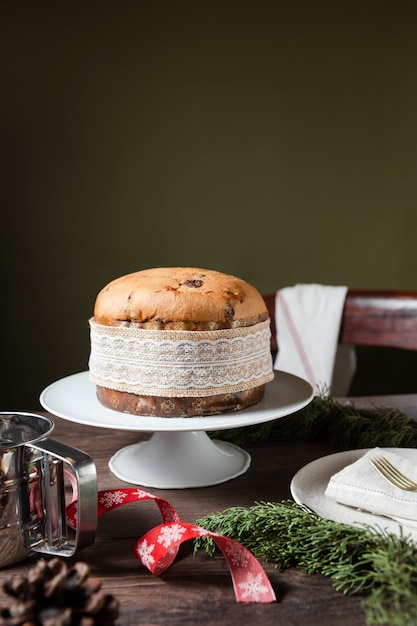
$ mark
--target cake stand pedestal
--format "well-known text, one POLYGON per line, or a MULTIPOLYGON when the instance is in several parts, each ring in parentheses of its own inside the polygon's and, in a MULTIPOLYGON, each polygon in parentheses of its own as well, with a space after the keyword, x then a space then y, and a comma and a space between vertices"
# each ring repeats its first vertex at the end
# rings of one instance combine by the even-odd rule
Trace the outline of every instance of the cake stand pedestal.
POLYGON ((140 442, 121 449, 110 458, 109 467, 114 474, 120 479, 130 483, 140 484, 149 487, 168 489, 177 488, 202 487, 224 482, 245 473, 250 465, 251 457, 247 452, 228 442, 211 440, 204 431, 193 431, 189 432, 158 432, 152 435, 148 441, 140 442))

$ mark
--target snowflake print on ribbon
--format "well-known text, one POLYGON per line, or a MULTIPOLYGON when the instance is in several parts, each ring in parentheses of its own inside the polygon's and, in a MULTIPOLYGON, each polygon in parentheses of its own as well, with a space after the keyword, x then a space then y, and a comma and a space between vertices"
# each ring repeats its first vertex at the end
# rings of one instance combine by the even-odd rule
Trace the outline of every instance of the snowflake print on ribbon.
POLYGON ((269 590, 267 586, 263 582, 262 575, 258 573, 255 577, 251 572, 248 572, 246 581, 239 583, 239 588, 243 589, 242 598, 243 600, 248 598, 253 601, 260 601, 262 595, 267 594, 269 590))
POLYGON ((187 531, 184 527, 179 524, 170 525, 162 526, 160 534, 158 537, 157 542, 167 548, 171 546, 171 544, 181 540, 183 535, 187 531))
POLYGON ((144 565, 149 568, 155 563, 155 559, 152 554, 155 548, 155 544, 148 545, 147 540, 142 540, 144 541, 138 543, 136 548, 136 552, 138 556, 144 565))
POLYGON ((119 505, 123 503, 127 495, 123 490, 113 490, 109 491, 104 491, 99 499, 99 504, 103 505, 107 509, 112 509, 115 505, 119 505))
POLYGON ((133 491, 133 495, 136 495, 138 500, 147 499, 149 499, 150 495, 149 493, 144 490, 140 489, 137 489, 133 491))
POLYGON ((242 568, 246 568, 248 566, 250 555, 246 549, 240 544, 234 542, 227 545, 224 550, 229 560, 234 566, 238 566, 242 568))
POLYGON ((165 501, 161 499, 158 504, 162 517, 166 522, 170 522, 179 521, 179 517, 176 511, 169 502, 165 501))

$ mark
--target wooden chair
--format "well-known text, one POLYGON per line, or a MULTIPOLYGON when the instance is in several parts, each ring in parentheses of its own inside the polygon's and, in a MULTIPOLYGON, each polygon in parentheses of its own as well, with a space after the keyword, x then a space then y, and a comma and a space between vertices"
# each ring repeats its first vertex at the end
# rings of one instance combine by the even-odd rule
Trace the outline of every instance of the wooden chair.
MULTIPOLYGON (((339 340, 341 344, 352 345, 359 347, 376 347, 397 349, 403 351, 414 351, 417 364, 417 292, 408 291, 380 290, 348 290, 343 313, 339 340)), ((276 334, 275 317, 275 293, 264 296, 271 320, 271 349, 274 359, 278 350, 276 334)), ((410 379, 415 380, 415 388, 417 392, 417 368, 414 372, 410 372, 410 379)))

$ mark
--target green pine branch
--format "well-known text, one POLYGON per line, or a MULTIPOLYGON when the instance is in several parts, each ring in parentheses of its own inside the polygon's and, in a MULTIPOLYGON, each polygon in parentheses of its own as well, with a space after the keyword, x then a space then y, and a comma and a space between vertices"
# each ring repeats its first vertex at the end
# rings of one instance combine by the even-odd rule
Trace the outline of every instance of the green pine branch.
MULTIPOLYGON (((196 522, 205 529, 225 535, 242 543, 258 558, 274 563, 277 568, 297 567, 310 574, 320 573, 331 578, 336 589, 348 595, 363 594, 362 605, 369 625, 380 626, 411 626, 417 624, 417 548, 405 537, 387 533, 375 528, 350 526, 324 519, 305 508, 291 501, 278 503, 258 503, 248 509, 236 507, 204 517, 196 522)), ((216 545, 211 538, 200 538, 195 541, 195 551, 202 547, 211 555, 216 549, 216 545)))
POLYGON ((356 408, 353 403, 347 406, 342 405, 332 398, 324 397, 315 397, 309 405, 296 413, 285 417, 260 424, 234 429, 215 431, 210 432, 210 437, 229 441, 239 445, 262 442, 272 438, 283 437, 322 441, 346 449, 381 446, 394 447, 417 447, 417 421, 398 410, 378 407, 366 410, 356 408))

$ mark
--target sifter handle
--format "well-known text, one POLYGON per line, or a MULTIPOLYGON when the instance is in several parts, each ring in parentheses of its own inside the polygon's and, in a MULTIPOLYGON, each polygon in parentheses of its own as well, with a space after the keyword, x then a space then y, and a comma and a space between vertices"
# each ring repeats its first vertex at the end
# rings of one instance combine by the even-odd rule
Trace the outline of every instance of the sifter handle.
POLYGON ((79 550, 92 544, 95 539, 97 524, 97 474, 95 465, 91 458, 83 452, 51 439, 46 439, 28 446, 43 453, 37 463, 37 469, 40 476, 38 497, 43 510, 43 518, 42 531, 38 526, 36 530, 23 527, 24 542, 27 547, 37 552, 69 557, 79 550), (64 479, 64 468, 72 475, 77 491, 77 521, 74 538, 69 536, 66 518, 65 484, 64 479))

